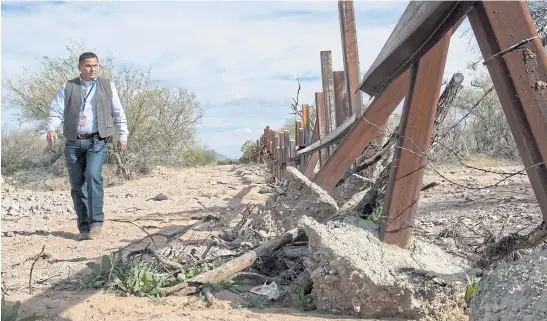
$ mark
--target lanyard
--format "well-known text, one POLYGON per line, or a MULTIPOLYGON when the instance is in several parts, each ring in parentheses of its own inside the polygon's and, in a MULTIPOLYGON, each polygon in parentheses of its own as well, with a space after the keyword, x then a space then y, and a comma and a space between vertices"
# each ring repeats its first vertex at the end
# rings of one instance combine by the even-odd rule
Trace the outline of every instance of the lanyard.
POLYGON ((94 81, 90 87, 89 91, 88 91, 86 96, 83 98, 83 102, 81 111, 83 112, 85 108, 86 101, 88 97, 93 89, 95 85, 96 81, 95 82, 94 81))

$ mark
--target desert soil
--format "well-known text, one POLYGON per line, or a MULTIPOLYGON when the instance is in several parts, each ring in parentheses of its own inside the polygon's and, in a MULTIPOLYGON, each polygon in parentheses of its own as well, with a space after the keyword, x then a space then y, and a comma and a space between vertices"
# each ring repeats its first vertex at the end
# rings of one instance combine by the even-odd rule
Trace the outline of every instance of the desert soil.
MULTIPOLYGON (((264 203, 269 194, 259 192, 267 185, 264 167, 245 165, 225 165, 178 170, 158 168, 150 176, 105 189, 105 225, 99 239, 78 242, 76 223, 68 190, 38 192, 15 187, 7 177, 2 186, 2 288, 9 303, 20 299, 24 313, 33 312, 45 316, 47 320, 259 320, 351 320, 351 318, 300 311, 286 307, 238 308, 244 299, 228 291, 218 292, 213 306, 208 307, 201 298, 173 296, 154 301, 146 298, 121 297, 98 290, 75 290, 71 280, 85 269, 85 264, 146 235, 143 230, 122 220, 131 220, 152 233, 176 225, 187 225, 209 211, 221 214, 228 220, 236 219, 248 203, 264 203), (47 259, 38 260, 33 269, 32 294, 29 294, 29 275, 33 260, 27 260, 40 252, 44 246, 47 259), (150 199, 162 192, 168 200, 158 201, 150 199)), ((424 183, 435 181, 441 184, 422 193, 415 236, 434 242, 455 255, 467 256, 484 238, 487 230, 505 233, 531 227, 540 222, 540 211, 526 175, 516 175, 493 188, 471 190, 450 184, 433 172, 427 171, 424 183)), ((447 178, 462 185, 483 186, 496 183, 503 175, 470 169, 459 165, 436 167, 447 178)), ((486 164, 480 167, 509 172, 523 168, 517 164, 486 164)))

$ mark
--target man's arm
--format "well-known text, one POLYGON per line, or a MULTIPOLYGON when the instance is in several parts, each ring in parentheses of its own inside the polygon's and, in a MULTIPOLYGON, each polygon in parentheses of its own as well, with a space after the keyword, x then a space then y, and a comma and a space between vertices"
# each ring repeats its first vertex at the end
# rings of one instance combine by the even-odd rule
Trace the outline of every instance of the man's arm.
POLYGON ((112 96, 112 107, 113 105, 112 114, 113 118, 114 116, 114 121, 117 127, 120 141, 127 142, 128 136, 127 122, 125 114, 119 97, 117 91, 113 82, 111 82, 112 96))
POLYGON ((47 139, 49 147, 53 146, 54 142, 56 138, 56 130, 60 125, 64 119, 65 99, 65 89, 66 81, 61 87, 57 93, 53 101, 50 105, 48 121, 47 127, 48 127, 47 139))
POLYGON ((48 131, 56 131, 57 127, 59 127, 64 118, 65 100, 65 88, 66 82, 60 88, 50 106, 49 112, 48 125, 48 131))

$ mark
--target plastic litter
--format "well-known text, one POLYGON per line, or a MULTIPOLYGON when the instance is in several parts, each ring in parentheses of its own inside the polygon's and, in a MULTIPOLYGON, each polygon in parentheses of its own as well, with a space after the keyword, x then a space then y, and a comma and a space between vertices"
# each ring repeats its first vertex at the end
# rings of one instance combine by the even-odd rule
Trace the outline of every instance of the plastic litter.
POLYGON ((263 285, 259 285, 252 288, 248 291, 255 294, 267 296, 269 300, 276 300, 280 295, 280 293, 277 285, 274 281, 269 284, 268 285, 266 281, 263 285))

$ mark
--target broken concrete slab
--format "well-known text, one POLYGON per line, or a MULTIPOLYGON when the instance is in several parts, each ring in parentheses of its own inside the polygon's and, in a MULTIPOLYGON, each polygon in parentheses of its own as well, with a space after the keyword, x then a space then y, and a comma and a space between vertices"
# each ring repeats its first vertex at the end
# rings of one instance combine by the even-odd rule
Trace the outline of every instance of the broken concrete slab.
POLYGON ((501 264, 496 269, 480 280, 477 291, 471 302, 470 321, 486 321, 527 320, 534 321, 547 320, 547 250, 543 250, 514 262, 501 264))
POLYGON ((256 230, 262 230, 268 232, 269 235, 275 235, 294 228, 298 225, 298 220, 302 215, 306 215, 320 221, 324 221, 338 211, 338 206, 335 200, 324 190, 306 177, 294 167, 287 167, 286 172, 286 176, 274 194, 270 196, 262 209, 262 213, 253 220, 252 227, 256 230))
POLYGON ((344 182, 334 188, 332 194, 338 205, 341 206, 351 199, 357 193, 362 192, 363 189, 368 187, 368 186, 372 185, 372 181, 360 175, 354 173, 350 176, 344 180, 344 182))
POLYGON ((357 213, 357 207, 361 201, 368 191, 368 189, 367 189, 353 195, 350 199, 343 204, 336 213, 335 217, 339 217, 338 218, 342 217, 351 216, 356 215, 354 216, 359 216, 359 213, 357 213))
POLYGON ((349 216, 342 222, 332 222, 321 224, 309 217, 303 216, 300 221, 300 225, 305 231, 309 239, 309 255, 305 262, 313 283, 312 295, 319 310, 330 313, 349 314, 365 318, 400 317, 418 320, 464 320, 466 304, 465 299, 466 272, 469 266, 468 262, 445 253, 438 246, 415 240, 411 250, 405 250, 394 245, 385 244, 378 239, 378 226, 372 222, 349 216))

